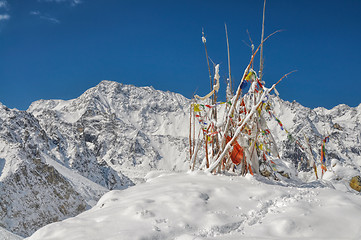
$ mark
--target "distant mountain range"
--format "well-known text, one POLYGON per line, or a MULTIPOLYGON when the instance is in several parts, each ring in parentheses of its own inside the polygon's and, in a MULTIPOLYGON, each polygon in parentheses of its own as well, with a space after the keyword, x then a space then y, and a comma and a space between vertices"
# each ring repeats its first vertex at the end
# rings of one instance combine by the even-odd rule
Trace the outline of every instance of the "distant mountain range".
MULTIPOLYGON (((143 181, 146 174, 151 170, 184 171, 189 170, 188 136, 190 100, 177 93, 159 91, 151 87, 137 87, 110 81, 103 81, 95 87, 88 90, 78 98, 70 100, 40 100, 32 103, 27 111, 12 110, 1 104, 0 105, 0 227, 21 236, 28 236, 44 225, 76 215, 93 206, 103 194, 112 189, 123 189, 143 181)), ((307 157, 295 140, 303 141, 304 135, 308 137, 316 159, 320 159, 320 147, 322 138, 329 134, 331 140, 327 145, 328 166, 333 174, 343 185, 354 175, 360 175, 361 169, 361 104, 355 109, 342 104, 330 110, 322 108, 311 109, 304 107, 296 102, 291 103, 272 96, 270 100, 274 114, 293 137, 289 138, 287 132, 281 129, 278 122, 271 116, 265 117, 277 143, 282 157, 289 163, 289 167, 295 169, 299 162, 307 157)), ((299 177, 308 180, 314 175, 300 173, 299 177)), ((307 172, 305 161, 300 168, 307 172)))

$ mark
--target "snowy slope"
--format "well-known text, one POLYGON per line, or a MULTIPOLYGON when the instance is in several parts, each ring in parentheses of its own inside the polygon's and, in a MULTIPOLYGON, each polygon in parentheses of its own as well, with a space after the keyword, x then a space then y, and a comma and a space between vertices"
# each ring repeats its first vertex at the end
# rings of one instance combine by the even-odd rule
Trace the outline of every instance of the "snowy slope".
POLYGON ((0 240, 19 240, 23 239, 23 238, 16 235, 0 227, 0 240))
POLYGON ((174 174, 150 175, 147 182, 122 191, 112 191, 103 196, 96 206, 74 218, 49 225, 41 229, 28 239, 33 240, 47 239, 51 240, 74 239, 105 239, 109 240, 122 239, 230 239, 361 239, 360 217, 361 213, 361 196, 350 192, 337 191, 322 181, 312 182, 306 184, 296 181, 283 181, 279 182, 271 181, 261 177, 218 176, 206 175, 198 173, 174 174))

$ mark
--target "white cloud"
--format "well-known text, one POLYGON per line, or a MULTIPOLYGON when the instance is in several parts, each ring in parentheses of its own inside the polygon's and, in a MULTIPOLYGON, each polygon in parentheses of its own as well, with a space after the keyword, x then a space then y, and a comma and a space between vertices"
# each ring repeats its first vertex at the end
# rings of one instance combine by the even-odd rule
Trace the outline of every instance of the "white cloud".
POLYGON ((59 24, 60 22, 61 21, 56 18, 52 17, 47 14, 43 14, 39 11, 38 10, 34 10, 29 12, 30 15, 37 16, 41 19, 49 21, 53 23, 59 24))
POLYGON ((46 16, 40 16, 40 18, 51 22, 54 23, 58 24, 61 22, 57 19, 52 17, 46 16))
POLYGON ((5 20, 6 20, 10 19, 10 15, 6 14, 0 14, 0 21, 5 20))
POLYGON ((7 1, 3 0, 1 0, 0 3, 0 8, 4 8, 7 9, 8 7, 7 1))
POLYGON ((37 11, 32 11, 31 10, 30 15, 40 15, 40 12, 36 10, 37 11))
POLYGON ((78 5, 79 4, 83 2, 80 0, 72 0, 72 4, 74 5, 78 5))
POLYGON ((40 2, 53 2, 60 3, 67 2, 71 4, 71 6, 75 6, 83 2, 81 1, 83 0, 37 0, 40 2))

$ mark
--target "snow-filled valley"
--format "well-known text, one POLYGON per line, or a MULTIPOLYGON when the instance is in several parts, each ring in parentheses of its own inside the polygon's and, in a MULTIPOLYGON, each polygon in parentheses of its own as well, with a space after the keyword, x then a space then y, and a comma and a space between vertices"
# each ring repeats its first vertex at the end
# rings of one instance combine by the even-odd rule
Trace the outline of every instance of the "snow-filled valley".
POLYGON ((31 239, 237 239, 241 238, 262 239, 287 239, 291 238, 316 239, 361 239, 361 194, 350 187, 349 182, 352 177, 361 175, 361 104, 354 108, 342 104, 329 110, 323 108, 309 109, 295 102, 291 103, 270 95, 274 114, 283 122, 283 128, 271 117, 264 116, 279 148, 281 159, 279 163, 286 169, 290 179, 280 176, 279 182, 259 175, 242 177, 235 174, 226 173, 220 176, 208 175, 201 172, 189 172, 188 132, 190 100, 179 94, 160 91, 150 87, 137 87, 109 81, 103 81, 95 87, 88 90, 78 98, 70 100, 40 100, 32 103, 27 112, 0 106, 0 239, 20 239, 25 236, 31 239), (285 129, 296 139, 308 138, 315 158, 319 164, 321 140, 326 135, 331 136, 327 147, 327 171, 322 180, 317 180, 305 163, 306 155, 288 135, 285 129))

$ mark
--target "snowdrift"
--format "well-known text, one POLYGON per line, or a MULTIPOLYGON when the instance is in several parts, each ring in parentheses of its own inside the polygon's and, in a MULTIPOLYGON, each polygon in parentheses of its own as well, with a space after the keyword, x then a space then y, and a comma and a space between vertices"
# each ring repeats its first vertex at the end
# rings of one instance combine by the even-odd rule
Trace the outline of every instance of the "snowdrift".
POLYGON ((361 197, 352 193, 337 191, 324 182, 320 181, 311 182, 306 184, 300 181, 283 180, 278 182, 256 177, 222 176, 207 175, 199 172, 185 174, 165 173, 159 175, 159 173, 148 174, 147 182, 122 191, 115 190, 105 194, 93 208, 73 218, 46 226, 35 233, 27 240, 98 239, 196 239, 288 239, 292 238, 303 239, 361 239, 360 219, 361 213, 361 197))

